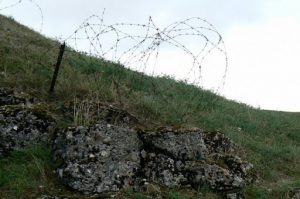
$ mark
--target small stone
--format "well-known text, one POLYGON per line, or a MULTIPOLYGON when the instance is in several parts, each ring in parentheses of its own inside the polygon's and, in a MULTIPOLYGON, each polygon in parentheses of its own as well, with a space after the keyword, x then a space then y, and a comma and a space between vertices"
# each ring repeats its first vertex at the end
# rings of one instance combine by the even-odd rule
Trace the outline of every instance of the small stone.
POLYGON ((226 198, 229 199, 238 199, 238 195, 235 193, 230 193, 226 195, 226 198))
POLYGON ((241 177, 237 176, 235 176, 234 179, 233 183, 231 184, 235 187, 242 187, 244 185, 244 181, 241 177))
POLYGON ((101 151, 100 155, 101 153, 101 156, 106 157, 108 156, 108 152, 106 151, 101 151))
POLYGON ((147 156, 147 152, 144 150, 142 150, 141 152, 141 156, 144 160, 147 156))
POLYGON ((106 137, 103 141, 104 144, 110 144, 112 140, 111 137, 106 137))
POLYGON ((89 158, 94 159, 95 157, 95 155, 93 154, 89 154, 89 158))
POLYGON ((73 135, 72 131, 68 131, 66 134, 66 139, 70 139, 74 136, 73 135))
POLYGON ((62 178, 63 176, 63 169, 59 169, 58 172, 59 177, 62 178))
POLYGON ((132 153, 131 155, 131 159, 132 161, 136 161, 140 158, 139 157, 137 153, 132 153))
POLYGON ((156 157, 156 154, 154 153, 149 153, 149 157, 152 158, 156 157))

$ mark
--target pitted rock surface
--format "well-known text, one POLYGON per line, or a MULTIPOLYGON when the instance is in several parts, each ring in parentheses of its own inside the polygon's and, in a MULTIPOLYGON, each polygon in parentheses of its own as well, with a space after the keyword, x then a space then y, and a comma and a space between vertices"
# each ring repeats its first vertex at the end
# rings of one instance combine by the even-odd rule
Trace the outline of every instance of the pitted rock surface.
POLYGON ((229 193, 227 194, 226 194, 225 198, 228 199, 245 199, 244 195, 241 193, 229 193))
POLYGON ((10 89, 0 88, 0 106, 7 105, 13 105, 26 104, 26 100, 25 98, 17 97, 14 92, 14 91, 10 89))
POLYGON ((42 195, 35 198, 38 199, 69 199, 67 198, 63 198, 56 196, 46 195, 42 195))
POLYGON ((175 159, 182 160, 201 159, 205 157, 208 153, 208 149, 205 143, 201 132, 189 132, 185 133, 165 132, 153 132, 155 133, 149 132, 151 133, 146 133, 141 136, 146 146, 155 151, 163 152, 171 157, 175 159))
POLYGON ((207 133, 202 133, 203 139, 207 147, 210 154, 217 153, 235 153, 236 147, 234 143, 232 142, 230 138, 226 137, 224 133, 218 132, 205 132, 207 133))
POLYGON ((300 188, 294 188, 294 189, 290 191, 288 195, 290 196, 287 196, 291 199, 300 199, 300 188))
POLYGON ((132 184, 136 174, 140 169, 140 158, 139 151, 141 150, 142 144, 138 137, 137 133, 131 130, 111 125, 99 124, 92 127, 85 127, 69 128, 62 132, 58 133, 57 137, 54 141, 53 146, 56 158, 61 159, 63 163, 57 171, 60 177, 67 186, 84 193, 99 193, 117 191, 132 184))
POLYGON ((195 187, 201 186, 205 184, 210 186, 210 188, 220 191, 228 191, 242 188, 252 180, 251 172, 252 164, 242 160, 235 154, 236 146, 220 132, 211 132, 209 133, 201 131, 185 132, 177 132, 165 131, 167 132, 144 133, 140 135, 145 145, 145 149, 142 153, 142 160, 144 165, 142 170, 146 177, 152 180, 163 184, 169 187, 177 187, 185 185, 191 185, 195 187))
POLYGON ((161 154, 152 153, 148 153, 146 158, 144 159, 145 163, 145 164, 142 170, 145 176, 152 182, 157 182, 161 184, 163 184, 169 187, 178 187, 181 185, 185 185, 189 184, 188 180, 181 171, 180 168, 184 166, 182 161, 179 160, 177 161, 165 155, 161 154))
POLYGON ((106 124, 99 124, 92 127, 83 127, 71 128, 59 133, 54 142, 53 148, 55 152, 56 157, 61 159, 63 163, 57 172, 67 185, 76 190, 86 193, 99 193, 117 191, 129 185, 135 185, 143 179, 147 181, 162 184, 168 187, 192 186, 196 188, 206 185, 215 190, 220 191, 234 191, 239 190, 252 181, 252 164, 244 161, 236 155, 237 146, 229 139, 219 132, 187 131, 182 132, 174 131, 139 133, 128 129, 106 124))
POLYGON ((48 141, 49 131, 53 124, 53 119, 45 113, 45 112, 20 106, 1 106, 0 109, 0 156, 4 155, 8 153, 13 150, 18 150, 30 145, 48 141))

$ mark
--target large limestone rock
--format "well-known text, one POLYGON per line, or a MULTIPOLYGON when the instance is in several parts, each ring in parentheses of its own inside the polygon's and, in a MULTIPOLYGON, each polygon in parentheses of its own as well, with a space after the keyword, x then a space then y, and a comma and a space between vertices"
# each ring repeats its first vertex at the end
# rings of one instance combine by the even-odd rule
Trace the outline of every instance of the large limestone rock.
POLYGON ((10 89, 0 88, 0 156, 6 155, 13 150, 19 150, 27 146, 34 144, 38 144, 42 142, 46 142, 48 140, 49 132, 54 123, 54 121, 45 111, 40 108, 29 107, 26 105, 32 101, 24 97, 27 94, 17 93, 10 89))
POLYGON ((130 185, 142 185, 140 182, 161 184, 168 187, 172 187, 191 186, 197 188, 204 186, 208 186, 217 191, 234 191, 242 188, 252 180, 252 165, 237 156, 237 146, 232 143, 223 133, 217 132, 204 132, 200 130, 177 131, 172 129, 163 131, 137 133, 128 129, 106 124, 99 124, 92 127, 84 127, 70 128, 60 132, 54 142, 54 150, 57 158, 62 159, 62 166, 57 170, 58 174, 68 186, 76 190, 86 193, 100 193, 117 191, 130 185))
MULTIPOLYGON (((125 111, 112 106, 96 103, 77 103, 65 106, 65 116, 72 115, 78 111, 88 109, 88 119, 97 125, 86 127, 72 127, 57 131, 52 141, 52 146, 55 158, 60 164, 56 172, 66 185, 75 190, 88 194, 97 193, 116 192, 131 185, 135 188, 143 187, 149 189, 150 185, 162 185, 173 188, 185 186, 197 188, 207 186, 217 191, 226 193, 231 198, 237 198, 237 192, 253 180, 252 165, 238 156, 239 148, 221 132, 205 132, 199 129, 179 130, 168 128, 160 130, 137 132, 132 129, 140 124, 134 116, 125 111)), ((0 88, 0 156, 8 154, 11 150, 18 150, 30 145, 49 141, 49 132, 55 122, 47 113, 36 106, 32 106, 31 102, 10 90, 0 88)), ((298 189, 290 193, 290 198, 299 198, 298 189)))
POLYGON ((25 99, 14 96, 14 91, 12 90, 1 88, 0 89, 0 106, 7 105, 14 105, 19 104, 23 104, 27 101, 25 99))
POLYGON ((19 150, 25 147, 33 144, 37 144, 48 141, 49 132, 53 124, 53 121, 45 112, 33 109, 20 106, 1 106, 0 109, 0 156, 7 154, 13 150, 19 150))
POLYGON ((180 132, 171 130, 161 132, 143 133, 141 136, 145 146, 143 154, 143 172, 147 178, 165 185, 169 187, 179 187, 185 185, 191 185, 196 188, 206 185, 218 191, 228 191, 242 188, 253 179, 251 173, 253 166, 236 155, 236 146, 232 143, 230 139, 225 137, 223 133, 217 132, 204 132, 200 130, 190 131, 184 131, 180 132))
POLYGON ((54 141, 53 146, 56 158, 61 160, 63 163, 57 171, 59 176, 67 186, 84 193, 99 193, 117 191, 134 183, 134 180, 141 166, 139 152, 141 150, 142 144, 138 137, 137 133, 131 130, 107 124, 99 124, 92 127, 85 127, 69 128, 64 131, 59 133, 54 141))

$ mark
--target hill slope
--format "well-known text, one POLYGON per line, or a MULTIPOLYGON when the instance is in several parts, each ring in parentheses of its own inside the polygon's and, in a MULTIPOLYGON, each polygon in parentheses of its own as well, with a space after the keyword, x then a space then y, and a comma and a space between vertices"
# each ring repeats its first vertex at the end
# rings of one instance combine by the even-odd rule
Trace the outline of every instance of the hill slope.
MULTIPOLYGON (((0 87, 11 87, 29 93, 43 101, 47 101, 54 110, 61 105, 76 98, 88 101, 97 100, 114 104, 123 108, 136 115, 149 128, 154 128, 161 125, 173 125, 179 127, 190 127, 195 126, 209 130, 217 129, 223 131, 239 145, 244 148, 244 153, 256 168, 259 178, 257 183, 244 191, 249 198, 283 198, 289 189, 300 185, 300 113, 293 113, 259 110, 243 104, 228 100, 209 91, 202 90, 196 87, 189 85, 184 82, 178 82, 168 77, 153 78, 127 69, 117 64, 87 56, 67 49, 59 76, 55 97, 49 97, 48 92, 55 62, 60 44, 29 29, 4 16, 0 16, 0 87)), ((10 161, 2 160, 0 168, 0 176, 5 176, 10 168, 21 159, 18 155, 14 155, 10 161)), ((5 192, 13 193, 15 189, 9 180, 4 181, 0 181, 0 195, 5 192)), ((83 118, 82 120, 70 121, 61 120, 61 125, 89 123, 89 118, 83 118)), ((20 194, 29 192, 36 189, 30 186, 20 190, 20 194)), ((50 153, 45 149, 45 154, 50 153)), ((30 161, 26 159, 21 161, 30 161)))

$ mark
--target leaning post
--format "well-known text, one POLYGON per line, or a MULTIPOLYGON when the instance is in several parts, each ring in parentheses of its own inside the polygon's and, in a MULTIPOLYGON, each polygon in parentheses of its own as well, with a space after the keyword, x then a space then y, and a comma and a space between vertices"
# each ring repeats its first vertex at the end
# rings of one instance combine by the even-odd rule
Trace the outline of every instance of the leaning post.
POLYGON ((50 92, 51 95, 54 91, 54 89, 56 82, 59 70, 63 57, 63 56, 65 49, 65 45, 66 47, 65 41, 60 47, 60 49, 54 71, 52 80, 49 92, 50 92))

